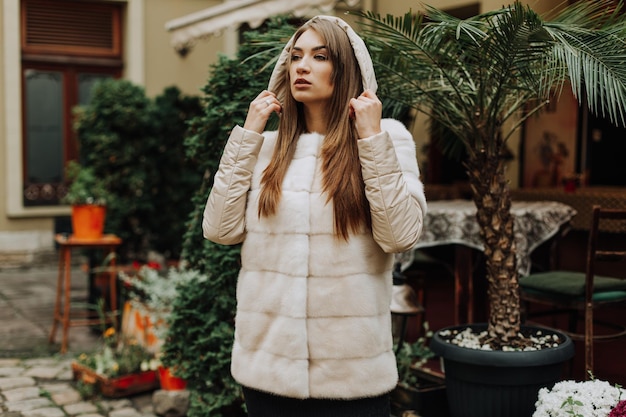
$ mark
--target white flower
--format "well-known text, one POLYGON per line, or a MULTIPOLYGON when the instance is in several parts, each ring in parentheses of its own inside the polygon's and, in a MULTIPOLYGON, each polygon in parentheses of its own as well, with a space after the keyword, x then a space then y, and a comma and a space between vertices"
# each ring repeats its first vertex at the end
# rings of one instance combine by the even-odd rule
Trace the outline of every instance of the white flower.
POLYGON ((552 389, 544 388, 540 389, 533 417, 569 417, 573 416, 596 417, 607 417, 612 409, 621 400, 626 398, 626 391, 601 380, 593 380, 581 382, 567 380, 556 383, 552 389))

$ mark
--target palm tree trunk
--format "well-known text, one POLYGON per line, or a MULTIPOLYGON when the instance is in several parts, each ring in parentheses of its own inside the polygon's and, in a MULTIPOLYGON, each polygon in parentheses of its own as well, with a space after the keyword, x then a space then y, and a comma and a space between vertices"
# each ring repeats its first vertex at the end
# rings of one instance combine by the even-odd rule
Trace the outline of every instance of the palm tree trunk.
POLYGON ((509 189, 504 173, 504 161, 500 156, 489 155, 490 152, 482 152, 471 158, 467 166, 474 202, 477 208, 477 219, 484 244, 484 251, 486 262, 486 277, 488 282, 489 314, 488 331, 492 348, 501 348, 500 343, 514 346, 520 330, 520 302, 518 288, 518 276, 514 235, 514 220, 510 210, 511 200, 509 189))

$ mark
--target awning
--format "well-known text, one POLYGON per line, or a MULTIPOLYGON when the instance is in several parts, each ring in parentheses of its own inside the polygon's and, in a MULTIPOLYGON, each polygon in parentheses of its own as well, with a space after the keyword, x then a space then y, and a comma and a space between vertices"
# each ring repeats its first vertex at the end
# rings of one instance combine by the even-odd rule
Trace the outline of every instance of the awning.
MULTIPOLYGON (((220 34, 225 28, 236 27, 247 22, 252 28, 256 28, 268 18, 277 15, 289 13, 299 17, 311 14, 329 13, 339 0, 228 0, 223 3, 167 22, 165 28, 172 34, 171 43, 177 51, 188 51, 198 39, 220 34)), ((353 6, 359 3, 359 0, 342 0, 349 6, 353 6)))

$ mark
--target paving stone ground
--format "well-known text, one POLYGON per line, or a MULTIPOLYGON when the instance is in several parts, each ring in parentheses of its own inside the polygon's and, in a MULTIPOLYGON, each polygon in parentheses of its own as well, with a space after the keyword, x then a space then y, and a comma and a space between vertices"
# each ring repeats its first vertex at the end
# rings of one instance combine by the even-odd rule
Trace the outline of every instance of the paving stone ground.
MULTIPOLYGON (((30 269, 3 269, 0 263, 0 417, 156 417, 155 410, 162 410, 164 405, 178 402, 175 397, 168 402, 168 395, 160 395, 158 401, 153 401, 163 390, 122 399, 99 399, 84 401, 75 386, 70 364, 80 353, 93 351, 100 344, 99 333, 88 327, 70 327, 68 353, 59 354, 61 331, 57 332, 56 343, 50 344, 48 340, 51 328, 56 290, 57 270, 55 265, 30 269)), ((79 267, 72 269, 72 301, 83 302, 88 298, 88 285, 87 274, 79 267)))
MULTIPOLYGON (((83 401, 72 380, 71 362, 79 353, 93 351, 99 344, 99 335, 89 327, 71 327, 69 333, 69 348, 66 354, 59 354, 61 331, 57 332, 56 343, 50 344, 48 340, 52 324, 57 274, 56 265, 31 269, 18 269, 0 270, 0 417, 155 417, 152 402, 152 392, 122 399, 101 399, 83 401)), ((78 267, 72 271, 72 300, 83 301, 87 298, 88 287, 87 274, 78 267)))
POLYGON ((155 417, 152 400, 152 392, 121 399, 108 399, 100 397, 89 401, 83 400, 74 383, 71 368, 71 358, 52 357, 50 358, 33 358, 29 359, 9 358, 0 359, 0 417, 72 417, 76 416, 85 417, 155 417))
MULTIPOLYGON (((57 330, 55 344, 50 344, 48 340, 51 328, 56 291, 57 271, 55 265, 25 270, 20 269, 0 270, 0 358, 15 358, 46 357, 59 354, 61 331, 57 330)), ((74 356, 79 353, 93 350, 99 341, 99 335, 91 327, 70 327, 68 355, 74 356)), ((79 266, 72 269, 71 296, 73 304, 85 304, 88 297, 88 283, 87 274, 79 266)))

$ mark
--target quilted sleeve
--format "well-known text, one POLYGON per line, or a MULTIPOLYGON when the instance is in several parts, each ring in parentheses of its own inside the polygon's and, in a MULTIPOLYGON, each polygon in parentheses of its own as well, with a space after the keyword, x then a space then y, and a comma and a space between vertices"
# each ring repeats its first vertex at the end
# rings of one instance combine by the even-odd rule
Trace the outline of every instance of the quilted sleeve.
POLYGON ((245 212, 247 201, 247 195, 250 188, 252 174, 263 139, 262 135, 236 126, 231 133, 223 152, 218 169, 215 175, 213 187, 210 193, 204 210, 202 226, 205 238, 214 242, 227 245, 236 244, 242 242, 245 236, 245 212))
POLYGON ((371 209, 373 237, 385 252, 390 253, 404 252, 413 248, 417 242, 422 231, 423 217, 426 212, 426 201, 417 163, 415 145, 411 134, 400 122, 385 118, 381 124, 383 131, 375 136, 358 140, 358 144, 366 195, 371 209))

